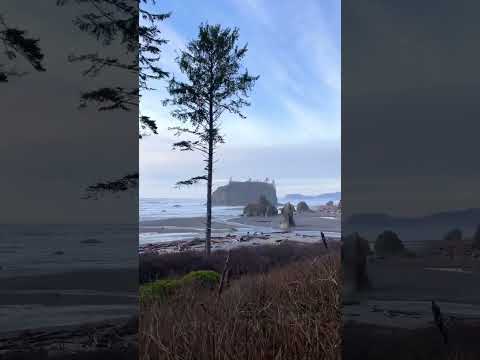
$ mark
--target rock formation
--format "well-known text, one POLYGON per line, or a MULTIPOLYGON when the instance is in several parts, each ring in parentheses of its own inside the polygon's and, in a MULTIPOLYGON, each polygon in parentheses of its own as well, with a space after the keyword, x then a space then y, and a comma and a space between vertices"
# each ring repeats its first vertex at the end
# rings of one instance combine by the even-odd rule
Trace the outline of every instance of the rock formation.
POLYGON ((295 226, 294 216, 295 208, 292 204, 288 203, 284 205, 284 206, 281 210, 282 220, 280 224, 280 228, 284 230, 289 230, 290 228, 295 226))
POLYGON ((251 203, 246 206, 243 211, 243 215, 248 217, 253 216, 274 216, 278 215, 278 211, 276 207, 271 204, 263 194, 258 201, 258 203, 251 203))
POLYGON ((262 195, 275 207, 278 203, 275 185, 273 182, 249 181, 244 182, 234 181, 230 181, 227 185, 218 187, 212 194, 212 202, 214 206, 245 206, 248 204, 255 204, 262 195))
POLYGON ((383 231, 377 238, 374 246, 376 254, 382 256, 396 255, 400 255, 405 252, 405 248, 402 242, 394 231, 383 231))
POLYGON ((465 246, 462 235, 462 231, 459 229, 453 229, 447 233, 444 239, 446 243, 447 253, 451 260, 457 259, 458 260, 462 260, 465 252, 465 246))
POLYGON ((305 201, 300 201, 297 205, 297 212, 300 213, 312 212, 314 211, 310 209, 308 205, 305 201))
POLYGON ((367 272, 367 256, 370 252, 370 248, 367 240, 360 237, 358 233, 354 233, 342 240, 341 255, 342 266, 344 278, 343 280, 345 292, 349 293, 369 289, 370 285, 367 272))
POLYGON ((472 248, 476 250, 480 250, 480 225, 478 225, 473 238, 472 248))

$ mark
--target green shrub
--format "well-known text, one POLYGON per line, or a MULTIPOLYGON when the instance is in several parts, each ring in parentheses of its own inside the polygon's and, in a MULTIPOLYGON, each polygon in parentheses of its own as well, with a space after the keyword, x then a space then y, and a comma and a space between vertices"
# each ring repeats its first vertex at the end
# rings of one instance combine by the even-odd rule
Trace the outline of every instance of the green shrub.
POLYGON ((220 279, 220 275, 214 271, 207 271, 202 270, 198 271, 194 271, 189 273, 182 278, 181 281, 184 284, 197 284, 203 287, 212 288, 219 283, 220 279))
POLYGON ((178 279, 163 279, 148 283, 140 286, 140 300, 143 301, 151 299, 161 300, 171 295, 179 288, 186 285, 200 286, 205 288, 212 289, 220 282, 220 276, 217 272, 200 270, 201 271, 193 271, 178 279))
POLYGON ((144 284, 140 286, 140 299, 145 300, 154 298, 157 299, 162 299, 170 295, 181 285, 179 280, 175 279, 161 279, 163 280, 158 280, 150 283, 144 284))

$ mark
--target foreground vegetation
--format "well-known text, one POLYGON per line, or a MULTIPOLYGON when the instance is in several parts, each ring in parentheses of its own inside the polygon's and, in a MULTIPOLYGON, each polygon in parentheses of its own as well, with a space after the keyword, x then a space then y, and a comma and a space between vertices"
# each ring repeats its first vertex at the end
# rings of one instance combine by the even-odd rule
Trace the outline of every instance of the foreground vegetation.
MULTIPOLYGON (((223 284, 223 291, 219 291, 220 287, 204 286, 193 280, 178 287, 167 296, 143 297, 141 304, 139 337, 140 359, 210 359, 340 359, 340 329, 341 325, 339 268, 340 262, 337 253, 325 254, 313 245, 305 246, 282 245, 274 247, 256 248, 256 252, 264 255, 251 258, 249 250, 239 249, 231 253, 232 271, 228 281, 223 284), (243 259, 247 265, 241 268, 235 265, 243 259), (286 256, 286 250, 291 250, 290 255, 286 256), (262 267, 254 261, 261 261, 262 267)), ((212 259, 212 267, 217 262, 212 259)))
POLYGON ((480 324, 459 320, 449 326, 450 341, 448 345, 443 344, 442 338, 432 319, 432 325, 426 328, 414 329, 388 328, 354 322, 343 323, 341 299, 342 287, 339 248, 332 245, 328 254, 321 244, 302 245, 288 242, 278 245, 238 248, 230 253, 228 271, 224 272, 227 252, 213 252, 209 258, 200 253, 184 253, 155 256, 149 255, 141 258, 141 278, 143 279, 139 328, 139 359, 189 360, 224 359, 343 359, 347 360, 366 359, 478 359, 479 346, 476 338, 480 324))

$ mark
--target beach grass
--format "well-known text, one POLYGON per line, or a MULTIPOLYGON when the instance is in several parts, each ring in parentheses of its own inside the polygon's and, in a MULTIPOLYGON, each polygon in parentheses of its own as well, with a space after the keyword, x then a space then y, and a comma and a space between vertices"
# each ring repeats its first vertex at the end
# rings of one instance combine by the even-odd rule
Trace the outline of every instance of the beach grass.
MULTIPOLYGON (((302 243, 285 241, 279 244, 271 244, 236 248, 232 250, 229 265, 231 277, 236 278, 246 274, 266 273, 275 268, 284 266, 294 262, 317 257, 327 253, 322 243, 302 243)), ((193 271, 208 270, 220 273, 223 271, 227 250, 214 251, 210 256, 206 257, 200 251, 189 251, 163 254, 159 255, 153 254, 141 255, 139 263, 140 284, 148 283, 156 280, 183 276, 193 271)), ((331 243, 332 251, 338 251, 339 245, 335 243, 331 243)))
MULTIPOLYGON (((339 359, 341 351, 340 344, 341 313, 340 304, 339 257, 337 253, 307 256, 295 262, 292 256, 287 264, 274 266, 260 272, 257 267, 251 265, 242 275, 237 275, 226 284, 223 291, 185 284, 171 295, 159 301, 141 302, 139 337, 139 359, 189 360, 187 359, 339 359)), ((232 260, 241 256, 232 252, 232 260)), ((241 260, 250 253, 242 252, 241 260)))

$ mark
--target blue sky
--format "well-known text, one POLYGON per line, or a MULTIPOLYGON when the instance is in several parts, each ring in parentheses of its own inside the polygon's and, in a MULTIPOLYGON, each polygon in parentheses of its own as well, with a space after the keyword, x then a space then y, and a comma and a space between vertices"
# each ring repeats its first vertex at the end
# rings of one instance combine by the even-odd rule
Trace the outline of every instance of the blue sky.
MULTIPOLYGON (((224 183, 231 177, 240 180, 274 178, 280 195, 295 192, 314 194, 340 190, 340 93, 341 89, 340 0, 304 0, 299 7, 291 0, 226 0, 222 1, 164 0, 150 7, 161 12, 172 12, 171 17, 162 24, 161 28, 168 42, 163 51, 161 65, 172 74, 179 74, 174 60, 178 50, 197 35, 199 24, 203 22, 240 28, 240 44, 247 43, 249 50, 244 64, 251 74, 261 75, 250 97, 251 106, 245 109, 247 120, 226 115, 222 124, 227 143, 220 148, 214 176, 215 187, 224 183)), ((140 143, 140 197, 204 197, 205 185, 201 184, 189 188, 175 189, 175 182, 201 173, 203 165, 199 154, 171 151, 171 145, 176 139, 166 128, 175 124, 169 115, 169 109, 162 106, 160 101, 167 96, 164 81, 153 84, 158 90, 142 96, 140 111, 157 119, 160 134, 142 139, 140 143)))

